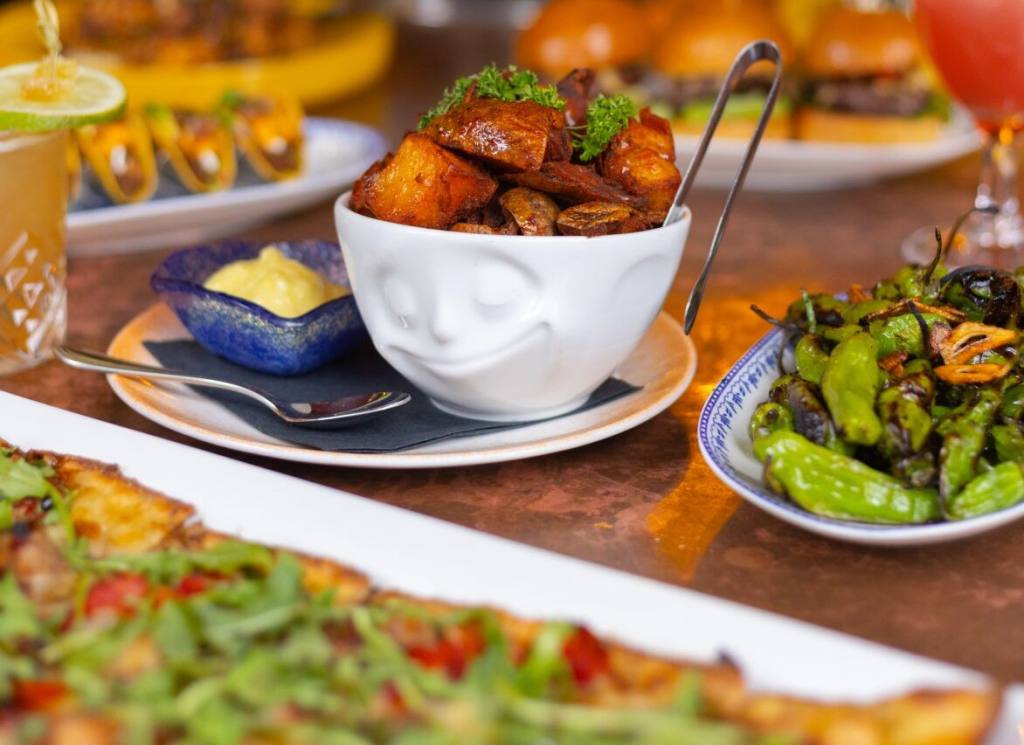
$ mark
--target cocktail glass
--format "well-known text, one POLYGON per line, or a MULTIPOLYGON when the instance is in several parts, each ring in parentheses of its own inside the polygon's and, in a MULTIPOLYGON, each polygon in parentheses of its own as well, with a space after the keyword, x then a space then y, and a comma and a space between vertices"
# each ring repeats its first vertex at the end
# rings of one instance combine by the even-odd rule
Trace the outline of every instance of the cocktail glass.
MULTIPOLYGON (((975 206, 981 210, 970 217, 953 243, 947 262, 953 265, 978 264, 1012 267, 1024 264, 1024 219, 1021 214, 1018 193, 1018 135, 1024 124, 1024 1, 1015 0, 915 0, 913 14, 922 40, 951 94, 970 110, 986 139, 980 183, 975 198, 975 206)), ((903 243, 903 253, 909 260, 925 263, 934 255, 936 247, 933 227, 926 227, 914 232, 903 243)))
POLYGON ((0 132, 0 374, 7 374, 32 367, 49 358, 55 346, 63 340, 66 323, 66 287, 65 217, 68 187, 65 130, 38 133, 0 132))

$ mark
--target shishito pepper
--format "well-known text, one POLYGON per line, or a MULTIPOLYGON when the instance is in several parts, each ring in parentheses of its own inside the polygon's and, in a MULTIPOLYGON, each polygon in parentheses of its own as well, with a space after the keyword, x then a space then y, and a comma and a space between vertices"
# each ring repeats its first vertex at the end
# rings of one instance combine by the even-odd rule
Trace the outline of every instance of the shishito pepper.
POLYGON ((801 378, 818 385, 820 382, 829 358, 829 354, 821 337, 815 334, 804 334, 796 344, 794 352, 794 359, 797 372, 801 378))
POLYGON ((849 306, 843 313, 843 319, 846 324, 858 324, 867 316, 873 313, 886 310, 894 304, 892 300, 878 299, 871 299, 855 303, 849 306))
POLYGON ((835 344, 840 343, 851 336, 861 333, 862 329, 859 325, 853 324, 846 324, 839 327, 829 327, 822 329, 820 335, 826 341, 835 344))
MULTIPOLYGON (((914 357, 922 357, 926 353, 921 327, 917 317, 910 313, 872 321, 869 327, 869 332, 878 343, 878 357, 883 357, 894 352, 905 352, 914 357)), ((921 316, 929 328, 936 322, 942 320, 939 316, 924 312, 921 316)))
POLYGON ((892 475, 913 486, 924 486, 932 482, 935 474, 935 463, 934 454, 926 449, 933 429, 931 406, 935 391, 935 382, 928 371, 914 365, 909 372, 878 395, 878 412, 883 424, 883 432, 878 444, 883 455, 890 460, 892 475))
POLYGON ((976 477, 948 502, 947 513, 953 519, 963 519, 980 516, 1008 508, 1024 500, 1024 475, 1019 464, 1012 462, 1004 462, 976 477))
POLYGON ((794 375, 784 375, 775 381, 771 387, 769 396, 772 401, 786 407, 791 416, 793 430, 815 443, 840 452, 847 452, 850 448, 838 435, 828 410, 820 398, 818 386, 794 375))
POLYGON ((1000 462, 1009 461, 1024 465, 1024 433, 1019 424, 997 425, 992 427, 991 434, 997 457, 1000 462))
POLYGON ((882 385, 882 375, 876 361, 878 354, 878 344, 868 333, 858 332, 841 342, 832 352, 822 378, 821 389, 836 427, 843 438, 851 443, 868 446, 876 444, 882 433, 882 425, 875 411, 875 400, 882 385))
POLYGON ((749 427, 749 433, 752 441, 756 441, 777 431, 783 430, 792 431, 794 426, 792 414, 787 406, 773 401, 768 401, 759 405, 752 416, 749 427))
POLYGON ((1020 421, 1024 416, 1024 384, 1017 384, 1009 387, 1004 391, 1002 403, 1000 409, 1000 414, 1004 421, 1020 421))
POLYGON ((975 477, 978 459, 985 445, 988 431, 1000 406, 1001 396, 996 390, 982 389, 944 417, 936 428, 943 440, 939 456, 939 483, 940 493, 947 502, 975 477))
POLYGON ((891 279, 881 281, 874 287, 873 296, 880 299, 897 300, 908 298, 915 298, 930 299, 933 294, 931 284, 946 274, 945 267, 940 263, 929 273, 929 267, 915 264, 907 264, 900 268, 891 279))
POLYGON ((885 524, 917 524, 936 520, 940 514, 938 496, 935 490, 907 488, 896 479, 849 457, 816 445, 796 433, 779 431, 754 442, 755 456, 764 463, 767 481, 779 487, 796 503, 812 513, 833 518, 885 524))

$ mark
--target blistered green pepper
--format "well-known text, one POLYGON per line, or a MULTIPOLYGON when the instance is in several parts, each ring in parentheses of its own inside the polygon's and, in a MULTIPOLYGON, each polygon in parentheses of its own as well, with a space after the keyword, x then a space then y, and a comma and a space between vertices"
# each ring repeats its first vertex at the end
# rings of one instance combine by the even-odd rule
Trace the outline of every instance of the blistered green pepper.
POLYGON ((1000 462, 1009 461, 1024 465, 1024 435, 1019 424, 997 425, 992 427, 991 434, 997 457, 1000 462))
POLYGON ((875 412, 875 401, 882 383, 882 375, 876 361, 878 344, 869 334, 861 332, 851 336, 838 345, 832 352, 822 379, 822 392, 837 429, 842 438, 852 443, 863 445, 874 445, 882 434, 882 424, 875 412))
POLYGON ((820 397, 818 387, 811 383, 795 375, 785 375, 774 381, 769 394, 770 400, 786 407, 792 416, 793 430, 815 443, 840 452, 846 452, 851 449, 838 435, 828 410, 820 397))
POLYGON ((934 489, 915 489, 905 487, 896 479, 849 457, 816 445, 796 433, 779 431, 757 441, 754 446, 755 456, 765 464, 765 472, 768 482, 781 489, 796 503, 812 513, 833 518, 885 524, 917 524, 934 520, 940 515, 938 497, 934 489))
POLYGON ((777 431, 784 430, 793 431, 793 417, 787 406, 773 401, 768 401, 759 405, 752 416, 749 427, 749 433, 752 441, 756 441, 777 431))
MULTIPOLYGON (((818 325, 825 326, 839 326, 843 324, 843 314, 849 304, 845 301, 828 294, 815 294, 807 297, 813 308, 813 314, 818 325)), ((802 297, 793 302, 787 309, 786 320, 798 324, 802 328, 809 330, 809 323, 806 300, 802 297)))
POLYGON ((851 336, 861 332, 862 328, 858 325, 854 324, 848 324, 838 327, 831 327, 820 329, 820 336, 826 341, 835 344, 840 343, 851 336))
POLYGON ((821 338, 815 334, 806 334, 800 338, 795 347, 794 358, 797 372, 801 378, 818 385, 820 382, 829 358, 829 354, 821 338))
POLYGON ((947 514, 954 519, 964 519, 992 513, 1007 508, 1024 501, 1024 475, 1019 464, 1012 462, 1004 462, 973 479, 947 503, 947 514))
POLYGON ((947 502, 975 477, 978 459, 985 445, 988 432, 1000 404, 1000 394, 992 389, 983 389, 942 418, 936 428, 943 440, 939 456, 939 492, 947 502))
MULTIPOLYGON (((878 351, 879 359, 895 352, 904 352, 913 357, 921 357, 925 355, 925 351, 921 327, 916 317, 910 313, 872 321, 869 325, 869 332, 878 343, 878 351)), ((938 316, 931 314, 921 314, 929 329, 937 321, 942 320, 938 316)))
POLYGON ((893 301, 884 299, 871 299, 850 305, 843 313, 843 319, 846 324, 859 324, 864 317, 870 314, 885 310, 893 305, 893 301))
POLYGON ((878 412, 883 425, 883 434, 878 443, 880 451, 890 460, 890 473, 909 486, 921 487, 933 483, 936 475, 935 457, 931 449, 926 447, 930 441, 934 422, 931 411, 935 390, 935 381, 926 361, 915 360, 904 367, 904 375, 878 395, 878 412))
POLYGON ((1002 403, 1000 409, 1000 415, 1004 421, 1020 421, 1024 415, 1024 384, 1018 384, 1008 388, 1004 391, 1002 403))
POLYGON ((892 475, 910 487, 922 488, 934 484, 936 480, 938 472, 935 453, 931 450, 923 450, 921 451, 894 461, 891 468, 892 475))
POLYGON ((924 448, 932 431, 933 423, 930 408, 935 389, 935 382, 927 373, 920 372, 906 375, 878 395, 878 411, 884 427, 882 436, 879 441, 879 447, 888 458, 893 459, 917 453, 924 448))

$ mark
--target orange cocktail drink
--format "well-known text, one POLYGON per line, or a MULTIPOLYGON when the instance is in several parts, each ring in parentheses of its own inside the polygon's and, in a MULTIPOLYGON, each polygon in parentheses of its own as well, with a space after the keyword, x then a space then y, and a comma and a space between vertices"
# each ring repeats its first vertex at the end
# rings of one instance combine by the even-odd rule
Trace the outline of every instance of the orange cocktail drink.
POLYGON ((0 283, 0 375, 36 365, 51 355, 54 346, 62 340, 66 322, 66 291, 65 216, 68 186, 65 131, 36 133, 0 132, 0 283))

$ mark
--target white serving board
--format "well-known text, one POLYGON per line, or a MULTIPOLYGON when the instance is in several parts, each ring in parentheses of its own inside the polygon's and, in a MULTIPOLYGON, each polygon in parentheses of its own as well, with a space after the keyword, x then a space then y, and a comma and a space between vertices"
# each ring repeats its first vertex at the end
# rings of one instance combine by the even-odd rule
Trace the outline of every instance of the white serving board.
MULTIPOLYGON (((362 569, 379 585, 452 601, 494 604, 525 616, 570 619, 586 623, 598 632, 659 653, 709 660, 725 650, 741 665, 753 687, 822 698, 860 700, 901 693, 909 688, 975 685, 983 680, 978 674, 750 608, 526 546, 65 411, 0 392, 0 436, 20 446, 71 453, 119 464, 127 475, 173 497, 194 504, 208 527, 249 538, 323 555, 362 569)), ((1016 743, 1014 723, 1024 718, 1024 694, 1010 692, 1002 721, 989 745, 1016 743)))

